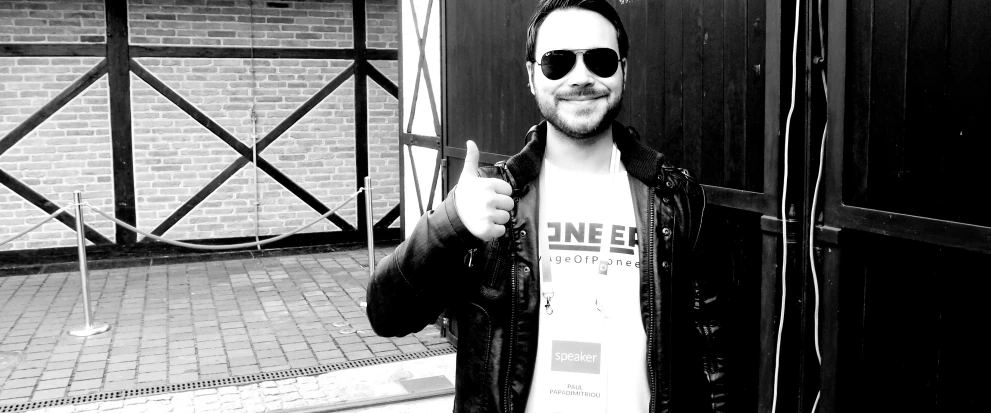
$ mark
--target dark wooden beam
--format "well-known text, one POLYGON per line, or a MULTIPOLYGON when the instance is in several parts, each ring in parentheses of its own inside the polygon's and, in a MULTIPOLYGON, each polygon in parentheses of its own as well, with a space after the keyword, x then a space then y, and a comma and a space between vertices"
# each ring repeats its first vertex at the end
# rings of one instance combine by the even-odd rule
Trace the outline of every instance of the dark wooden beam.
MULTIPOLYGON (((112 166, 114 181, 114 213, 116 218, 131 225, 136 225, 136 218, 131 119, 130 59, 129 52, 127 1, 106 1, 107 42, 106 47, 109 81, 112 166)), ((131 244, 137 242, 136 234, 120 226, 116 226, 115 238, 118 244, 131 244)))
MULTIPOLYGON (((16 194, 37 207, 47 214, 51 214, 57 211, 60 207, 9 174, 0 169, 0 184, 8 188, 16 194)), ((98 245, 104 245, 113 244, 113 242, 98 232, 85 224, 84 234, 86 239, 98 245)), ((57 215, 55 219, 72 229, 75 230, 76 221, 75 217, 66 212, 57 215)))
POLYGON ((435 195, 437 190, 437 186, 439 175, 441 171, 441 166, 443 162, 443 155, 441 151, 437 151, 437 155, 431 181, 431 188, 429 193, 427 207, 432 209, 433 207, 435 195))
POLYGON ((368 63, 366 66, 368 76, 391 95, 396 98, 398 98, 398 86, 382 73, 374 66, 368 63))
MULTIPOLYGON (((826 225, 832 225, 842 206, 844 189, 843 184, 845 163, 844 161, 846 124, 845 115, 847 109, 846 100, 846 87, 830 87, 827 94, 828 118, 828 151, 823 180, 823 216, 826 225)), ((846 85, 847 58, 847 23, 848 19, 846 2, 829 2, 827 37, 827 74, 830 84, 839 85, 846 85)), ((866 145, 863 143, 854 143, 853 147, 866 145)), ((851 86, 857 89, 858 83, 851 86)), ((866 150, 859 151, 866 155, 866 150)))
POLYGON ((781 260, 779 235, 766 232, 762 234, 762 268, 760 294, 760 315, 759 336, 760 346, 758 378, 758 412, 765 413, 776 413, 771 410, 774 390, 774 380, 776 364, 775 355, 778 330, 778 325, 781 321, 779 315, 780 304, 779 271, 781 260))
POLYGON ((435 134, 439 135, 441 132, 441 125, 438 112, 437 103, 433 91, 429 68, 426 62, 426 54, 425 47, 429 26, 429 21, 434 1, 431 0, 428 2, 426 14, 424 21, 422 37, 420 32, 419 23, 415 9, 411 9, 411 13, 415 26, 415 31, 419 53, 419 57, 409 118, 406 132, 412 132, 412 126, 415 115, 417 103, 419 97, 420 79, 422 78, 426 85, 428 99, 431 109, 431 114, 433 121, 435 134))
MULTIPOLYGON (((399 105, 399 121, 400 145, 398 145, 399 175, 400 190, 399 193, 399 212, 400 230, 401 238, 405 238, 406 220, 405 216, 406 207, 409 201, 405 195, 406 177, 406 161, 404 153, 404 146, 410 148, 402 143, 403 130, 402 125, 405 125, 404 93, 402 89, 399 89, 398 97, 399 105)), ((402 35, 404 27, 401 17, 397 22, 399 37, 399 49, 403 49, 405 43, 402 35)), ((397 54, 398 66, 398 74, 399 84, 403 84, 404 80, 403 70, 404 64, 403 60, 397 54)), ((404 11, 403 0, 400 0, 398 6, 399 16, 404 15, 404 11)))
POLYGON ((387 228, 400 216, 400 206, 402 205, 397 204, 381 218, 378 222, 374 224, 374 228, 376 231, 387 228))
MULTIPOLYGON (((245 47, 174 46, 129 45, 129 56, 134 57, 189 58, 252 58, 252 49, 245 47)), ((0 55, 16 57, 106 57, 106 45, 102 43, 44 44, 28 44, 8 43, 0 45, 0 55)), ((254 58, 267 59, 314 59, 355 60, 355 49, 341 48, 263 48, 254 48, 254 58)), ((366 49, 366 60, 398 60, 398 51, 394 49, 366 49)))
POLYGON ((708 185, 702 185, 706 195, 706 199, 708 204, 771 215, 778 215, 769 207, 775 203, 771 198, 770 195, 742 190, 708 185))
MULTIPOLYGON (((150 232, 158 237, 163 235, 203 201, 249 162, 245 157, 238 158, 218 175, 188 199, 175 211, 150 232)), ((141 242, 155 242, 150 238, 146 237, 141 242)))
POLYGON ((130 46, 132 57, 188 58, 231 58, 248 59, 252 58, 261 59, 319 59, 352 60, 356 57, 354 49, 336 48, 321 49, 311 48, 266 48, 230 47, 168 46, 130 46))
POLYGON ((243 157, 251 159, 252 155, 251 149, 242 143, 229 132, 210 118, 191 103, 165 84, 137 62, 132 60, 131 63, 131 70, 141 79, 167 99, 173 103, 183 111, 208 130, 230 146, 243 157))
POLYGON ((409 159, 413 178, 413 182, 417 201, 417 205, 419 210, 419 215, 423 215, 425 211, 422 200, 422 192, 420 186, 418 174, 416 166, 415 157, 412 151, 412 146, 408 145, 401 145, 401 147, 405 146, 409 155, 409 159))
POLYGON ((987 227, 963 223, 864 208, 843 205, 838 209, 838 213, 828 225, 883 235, 983 253, 991 253, 991 227, 987 227))
MULTIPOLYGON (((319 59, 342 60, 354 60, 356 56, 356 49, 340 48, 261 48, 233 47, 185 46, 130 46, 132 57, 188 58, 227 58, 286 59, 319 59)), ((398 60, 398 51, 392 49, 366 49, 366 60, 398 60)))
POLYGON ((783 28, 781 0, 768 0, 766 16, 767 21, 765 45, 766 59, 763 71, 766 75, 765 84, 764 149, 763 193, 772 195, 774 203, 770 207, 776 211, 780 211, 781 180, 781 137, 783 130, 781 123, 781 86, 782 32, 783 28))
MULTIPOLYGON (((819 345, 821 349, 820 396, 819 412, 826 413, 834 413, 841 411, 838 407, 838 390, 841 376, 839 366, 840 344, 840 333, 845 331, 841 331, 841 327, 845 327, 841 322, 841 291, 840 287, 842 263, 841 248, 838 243, 825 242, 821 244, 822 256, 820 288, 822 292, 821 306, 821 333, 819 345)), ((832 227, 820 231, 827 238, 838 241, 840 230, 832 227)))
POLYGON ((262 151, 301 119, 354 74, 357 64, 353 63, 347 67, 333 79, 276 126, 261 139, 258 142, 259 153, 262 151))
POLYGON ((366 49, 365 56, 366 60, 398 60, 398 50, 394 49, 366 49))
POLYGON ((9 44, 0 44, 0 55, 14 57, 105 57, 107 51, 104 43, 74 44, 9 44))
POLYGON ((433 149, 440 149, 441 145, 441 139, 437 137, 421 135, 409 133, 401 132, 401 143, 407 145, 422 147, 433 149))
POLYGON ((93 68, 83 75, 25 120, 0 139, 0 156, 68 103, 100 78, 107 73, 107 61, 105 58, 93 68))
MULTIPOLYGON (((319 200, 265 160, 259 156, 258 161, 258 167, 267 174, 274 180, 279 183, 305 203, 321 215, 326 213, 331 210, 319 200)), ((343 230, 348 231, 353 231, 357 229, 336 213, 330 215, 327 219, 343 230)), ((363 208, 358 208, 359 211, 363 208)))
MULTIPOLYGON (((355 157, 356 187, 364 187, 365 177, 369 176, 368 153, 368 99, 367 70, 370 65, 367 62, 366 5, 364 0, 353 0, 352 5, 353 38, 356 62, 356 68, 354 76, 355 135, 355 157)), ((366 208, 358 207, 357 211, 359 232, 373 231, 373 227, 368 229, 366 208)), ((367 192, 363 192, 359 197, 361 203, 372 202, 367 196, 367 192)))

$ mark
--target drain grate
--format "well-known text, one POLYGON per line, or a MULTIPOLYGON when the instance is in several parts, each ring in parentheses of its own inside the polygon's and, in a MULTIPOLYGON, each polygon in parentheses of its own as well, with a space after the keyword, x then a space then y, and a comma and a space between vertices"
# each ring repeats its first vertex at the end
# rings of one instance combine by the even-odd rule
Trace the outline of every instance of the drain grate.
POLYGON ((281 371, 269 372, 219 379, 206 380, 194 382, 159 386, 128 390, 121 390, 102 393, 9 405, 0 405, 0 413, 12 413, 52 407, 119 400, 134 397, 141 397, 229 386, 235 386, 321 374, 355 368, 454 354, 456 350, 452 347, 430 350, 421 352, 364 359, 312 367, 299 368, 281 371))

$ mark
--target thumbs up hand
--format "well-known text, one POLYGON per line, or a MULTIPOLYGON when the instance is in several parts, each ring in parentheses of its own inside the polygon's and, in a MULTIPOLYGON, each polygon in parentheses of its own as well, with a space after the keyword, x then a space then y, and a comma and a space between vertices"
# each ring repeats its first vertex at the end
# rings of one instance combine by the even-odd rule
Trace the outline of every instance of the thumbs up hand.
POLYGON ((464 168, 455 189, 455 205, 462 222, 469 231, 477 238, 483 241, 487 241, 503 235, 506 231, 505 225, 510 219, 510 212, 513 208, 514 203, 511 197, 512 187, 505 181, 493 178, 482 178, 477 175, 479 152, 474 142, 469 140, 466 144, 467 153, 464 168))

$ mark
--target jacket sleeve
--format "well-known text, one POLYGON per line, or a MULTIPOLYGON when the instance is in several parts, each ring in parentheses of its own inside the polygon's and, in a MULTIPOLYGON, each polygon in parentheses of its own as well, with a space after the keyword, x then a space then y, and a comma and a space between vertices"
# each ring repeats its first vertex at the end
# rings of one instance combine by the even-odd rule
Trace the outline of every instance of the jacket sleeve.
POLYGON ((367 314, 373 330, 380 336, 402 336, 419 331, 427 325, 434 322, 452 297, 458 277, 464 270, 464 260, 470 249, 479 247, 483 243, 470 233, 459 218, 454 201, 455 197, 453 189, 448 197, 437 210, 428 211, 420 218, 408 239, 400 244, 393 253, 379 262, 367 288, 367 314))
POLYGON ((694 274, 696 294, 696 325, 704 342, 703 366, 707 378, 709 405, 713 412, 725 412, 732 411, 729 370, 729 357, 732 338, 726 324, 729 290, 725 283, 730 270, 724 264, 728 262, 727 257, 709 257, 706 251, 713 241, 712 237, 706 237, 703 229, 706 201, 703 187, 692 181, 685 189, 692 220, 693 246, 691 267, 694 274))

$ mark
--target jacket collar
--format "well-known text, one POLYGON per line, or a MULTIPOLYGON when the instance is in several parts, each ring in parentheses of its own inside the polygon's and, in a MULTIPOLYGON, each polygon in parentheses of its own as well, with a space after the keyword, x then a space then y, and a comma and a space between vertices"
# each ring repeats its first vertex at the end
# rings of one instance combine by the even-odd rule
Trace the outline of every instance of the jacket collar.
MULTIPOLYGON (((614 141, 621 154, 621 161, 629 174, 641 181, 651 186, 655 186, 664 181, 663 167, 666 163, 664 155, 645 145, 640 141, 640 137, 633 127, 627 127, 618 122, 614 121, 612 126, 614 141)), ((519 153, 513 156, 506 162, 506 166, 512 177, 511 183, 515 189, 521 189, 538 177, 544 156, 547 122, 543 121, 530 129, 527 134, 527 144, 519 153)))

